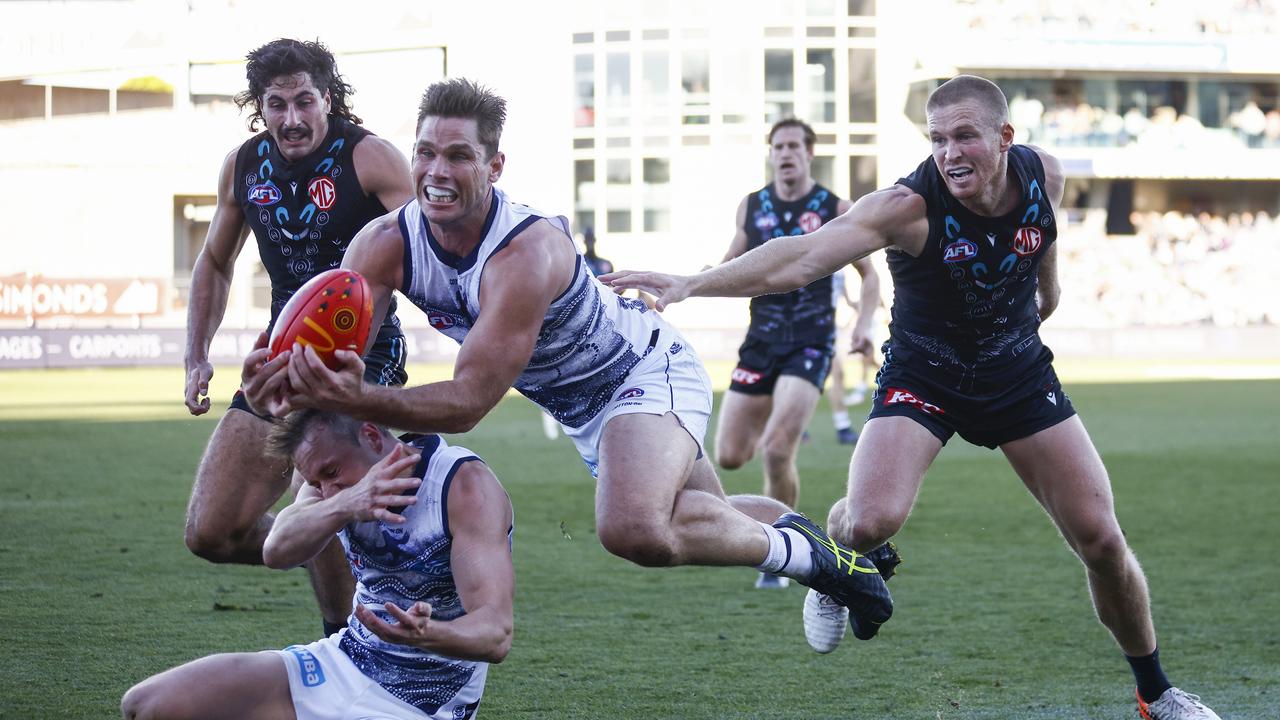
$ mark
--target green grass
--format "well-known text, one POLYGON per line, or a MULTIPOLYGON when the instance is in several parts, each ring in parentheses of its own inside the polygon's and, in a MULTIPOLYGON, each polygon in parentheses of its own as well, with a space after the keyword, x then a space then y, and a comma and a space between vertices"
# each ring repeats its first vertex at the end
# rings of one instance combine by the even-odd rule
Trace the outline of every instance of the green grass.
MULTIPOLYGON (((491 718, 921 718, 929 720, 1135 718, 1128 667, 1091 611, 1081 569, 999 454, 953 442, 930 471, 912 518, 897 539, 907 562, 891 584, 897 605, 894 619, 872 643, 849 640, 834 655, 817 656, 804 644, 799 615, 803 591, 754 592, 752 572, 736 569, 642 569, 605 554, 593 535, 593 484, 566 438, 546 442, 531 404, 509 397, 463 442, 486 458, 509 490, 516 508, 516 640, 509 659, 492 670, 482 715, 491 718)), ((304 572, 210 565, 189 555, 182 543, 183 514, 194 468, 215 420, 188 417, 180 402, 181 374, 168 369, 0 374, 0 633, 0 718, 112 718, 125 688, 150 674, 209 652, 274 648, 318 637, 319 621, 304 572)), ((1112 473, 1120 519, 1149 576, 1163 659, 1173 681, 1201 695, 1227 719, 1275 718, 1280 682, 1280 450, 1280 381, 1252 381, 1068 385, 1112 473)), ((801 455, 802 509, 819 517, 843 489, 849 449, 835 444, 828 413, 820 411, 801 455)), ((756 462, 723 478, 731 492, 758 491, 760 466, 756 462)), ((225 367, 215 379, 215 417, 224 407, 235 373, 225 367)), ((415 381, 441 371, 417 369, 415 381)))

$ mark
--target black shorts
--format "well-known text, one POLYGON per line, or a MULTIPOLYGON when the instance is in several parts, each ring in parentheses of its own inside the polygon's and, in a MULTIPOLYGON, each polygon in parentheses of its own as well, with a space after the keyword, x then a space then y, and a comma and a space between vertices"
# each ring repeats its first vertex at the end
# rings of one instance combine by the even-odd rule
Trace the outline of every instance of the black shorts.
POLYGON ((817 344, 777 344, 749 336, 739 348, 739 361, 731 376, 730 390, 751 395, 768 395, 772 393, 778 378, 783 375, 797 376, 812 383, 821 391, 830 367, 834 351, 833 343, 817 344))
POLYGON ((956 433, 970 443, 994 449, 1005 443, 1026 437, 1064 421, 1076 414, 1052 367, 1053 354, 1036 337, 1026 353, 1026 360, 997 372, 986 371, 983 366, 961 366, 946 361, 916 346, 890 339, 882 346, 884 362, 878 374, 869 419, 892 416, 908 417, 925 427, 945 444, 956 433))
MULTIPOLYGON (((363 359, 365 363, 364 381, 375 384, 403 386, 407 380, 407 373, 405 367, 407 356, 404 335, 398 332, 392 332, 384 328, 367 355, 363 359)), ((272 420, 269 416, 260 415, 251 409, 242 391, 237 389, 228 409, 239 410, 253 414, 263 419, 272 420)))

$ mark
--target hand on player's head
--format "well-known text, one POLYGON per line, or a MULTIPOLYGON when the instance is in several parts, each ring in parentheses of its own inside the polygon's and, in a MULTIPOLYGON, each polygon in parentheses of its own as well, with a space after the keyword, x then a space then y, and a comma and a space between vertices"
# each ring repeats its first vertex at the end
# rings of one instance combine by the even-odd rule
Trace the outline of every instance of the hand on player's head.
POLYGON ((335 494, 333 498, 357 521, 376 521, 393 524, 405 523, 404 516, 395 512, 390 508, 402 508, 416 503, 416 494, 405 494, 421 485, 421 479, 411 474, 420 457, 408 451, 402 443, 396 442, 389 453, 371 466, 359 481, 335 494))

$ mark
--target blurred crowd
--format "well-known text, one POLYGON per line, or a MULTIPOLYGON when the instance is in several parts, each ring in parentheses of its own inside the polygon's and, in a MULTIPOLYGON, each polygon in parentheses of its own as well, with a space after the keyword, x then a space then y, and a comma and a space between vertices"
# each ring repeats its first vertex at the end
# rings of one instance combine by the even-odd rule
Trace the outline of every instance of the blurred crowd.
POLYGON ((1055 105, 1048 107, 1039 99, 1019 94, 1010 99, 1010 119, 1018 133, 1018 141, 1055 146, 1089 146, 1118 147, 1131 145, 1156 148, 1188 148, 1207 149, 1245 146, 1251 148, 1280 147, 1280 108, 1262 109, 1253 99, 1228 116, 1225 128, 1207 128, 1196 118, 1166 105, 1154 108, 1149 115, 1132 106, 1122 114, 1085 103, 1055 105))
POLYGON ((1109 327, 1200 324, 1229 327, 1280 323, 1280 291, 1274 277, 1280 262, 1280 225, 1265 212, 1232 214, 1136 213, 1130 218, 1136 231, 1133 235, 1107 235, 1104 229, 1105 212, 1092 210, 1059 234, 1059 269, 1063 295, 1053 324, 1068 327, 1109 327))
POLYGON ((1211 2, 1191 2, 1185 0, 997 0, 956 0, 963 25, 976 30, 1119 34, 1141 34, 1182 37, 1189 35, 1270 35, 1280 30, 1280 9, 1276 0, 1215 0, 1211 2))

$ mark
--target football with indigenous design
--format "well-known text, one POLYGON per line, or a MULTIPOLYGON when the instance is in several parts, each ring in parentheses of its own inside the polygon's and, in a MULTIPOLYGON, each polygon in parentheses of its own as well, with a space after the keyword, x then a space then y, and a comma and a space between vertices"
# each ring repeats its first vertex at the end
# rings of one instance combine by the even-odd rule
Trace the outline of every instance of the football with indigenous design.
POLYGON ((335 349, 346 349, 362 354, 372 325, 373 316, 372 299, 368 284, 358 272, 344 269, 334 269, 320 273, 308 281, 293 294, 277 317, 268 345, 271 359, 294 345, 312 346, 327 367, 336 369, 335 349))

